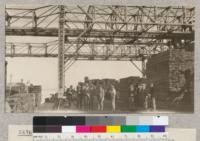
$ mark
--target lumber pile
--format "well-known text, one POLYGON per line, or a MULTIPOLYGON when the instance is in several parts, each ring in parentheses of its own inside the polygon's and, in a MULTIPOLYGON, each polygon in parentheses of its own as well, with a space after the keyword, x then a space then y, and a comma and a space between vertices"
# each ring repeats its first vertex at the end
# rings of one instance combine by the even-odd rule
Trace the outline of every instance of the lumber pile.
POLYGON ((190 89, 191 97, 195 94, 193 93, 194 89, 194 51, 190 50, 188 50, 185 48, 177 48, 175 49, 171 49, 168 51, 155 55, 152 56, 147 62, 146 68, 147 78, 153 81, 155 85, 155 92, 159 100, 165 100, 169 98, 173 98, 180 94, 182 89, 186 88, 184 87, 189 87, 190 89))

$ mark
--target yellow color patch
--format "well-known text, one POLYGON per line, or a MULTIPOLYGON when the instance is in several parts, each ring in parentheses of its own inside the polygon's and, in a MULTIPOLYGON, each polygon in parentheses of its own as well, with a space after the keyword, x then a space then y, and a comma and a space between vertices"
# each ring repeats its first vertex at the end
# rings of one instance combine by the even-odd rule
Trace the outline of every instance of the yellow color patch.
POLYGON ((121 132, 121 127, 119 126, 107 126, 106 128, 106 132, 111 133, 117 133, 121 132))

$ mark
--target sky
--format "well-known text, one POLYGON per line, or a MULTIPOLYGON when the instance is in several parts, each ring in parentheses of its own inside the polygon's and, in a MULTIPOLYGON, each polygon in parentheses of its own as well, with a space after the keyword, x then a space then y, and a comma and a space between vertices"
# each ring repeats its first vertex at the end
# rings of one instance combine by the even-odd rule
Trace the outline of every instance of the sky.
MULTIPOLYGON (((8 62, 7 71, 7 82, 20 82, 22 78, 24 82, 31 81, 29 82, 35 85, 42 85, 42 96, 43 102, 46 97, 49 97, 50 93, 54 93, 57 92, 58 82, 58 70, 57 66, 58 61, 57 58, 33 58, 28 57, 24 58, 5 58, 8 62)), ((119 80, 121 78, 132 76, 141 76, 141 73, 128 61, 76 61, 71 67, 65 74, 65 83, 67 87, 70 85, 76 86, 78 82, 82 81, 83 82, 84 81, 84 77, 87 76, 91 79, 97 79, 110 78, 119 80)), ((141 62, 135 62, 140 68, 141 68, 141 62)))

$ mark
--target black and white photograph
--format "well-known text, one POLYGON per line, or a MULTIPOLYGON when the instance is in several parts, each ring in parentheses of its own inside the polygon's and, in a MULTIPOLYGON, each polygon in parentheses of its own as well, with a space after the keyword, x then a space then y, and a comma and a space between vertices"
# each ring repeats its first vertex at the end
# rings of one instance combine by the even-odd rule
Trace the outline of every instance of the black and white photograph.
POLYGON ((179 6, 140 6, 134 5, 130 6, 124 5, 22 5, 12 5, 7 4, 5 9, 5 32, 6 36, 5 51, 5 112, 10 113, 62 113, 95 114, 123 114, 146 113, 194 113, 194 80, 195 12, 195 7, 179 6))

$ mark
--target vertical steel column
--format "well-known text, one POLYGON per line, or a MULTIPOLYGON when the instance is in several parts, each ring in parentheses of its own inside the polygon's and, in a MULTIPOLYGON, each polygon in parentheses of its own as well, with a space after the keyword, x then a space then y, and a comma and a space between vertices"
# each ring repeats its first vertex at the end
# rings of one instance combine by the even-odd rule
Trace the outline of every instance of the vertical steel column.
MULTIPOLYGON (((5 61, 5 89, 6 91, 7 79, 7 67, 8 63, 9 62, 5 61)), ((6 95, 7 97, 7 92, 6 95)))
POLYGON ((144 79, 146 76, 146 61, 144 57, 142 57, 142 72, 144 79))
POLYGON ((32 21, 33 19, 32 26, 33 28, 37 28, 37 18, 35 10, 33 13, 33 17, 32 21))
POLYGON ((58 49, 58 96, 61 97, 64 95, 64 87, 65 83, 64 66, 64 53, 65 37, 65 30, 64 26, 65 20, 65 14, 64 5, 60 5, 59 8, 59 28, 58 33, 59 31, 58 39, 59 43, 57 44, 59 44, 58 49))

